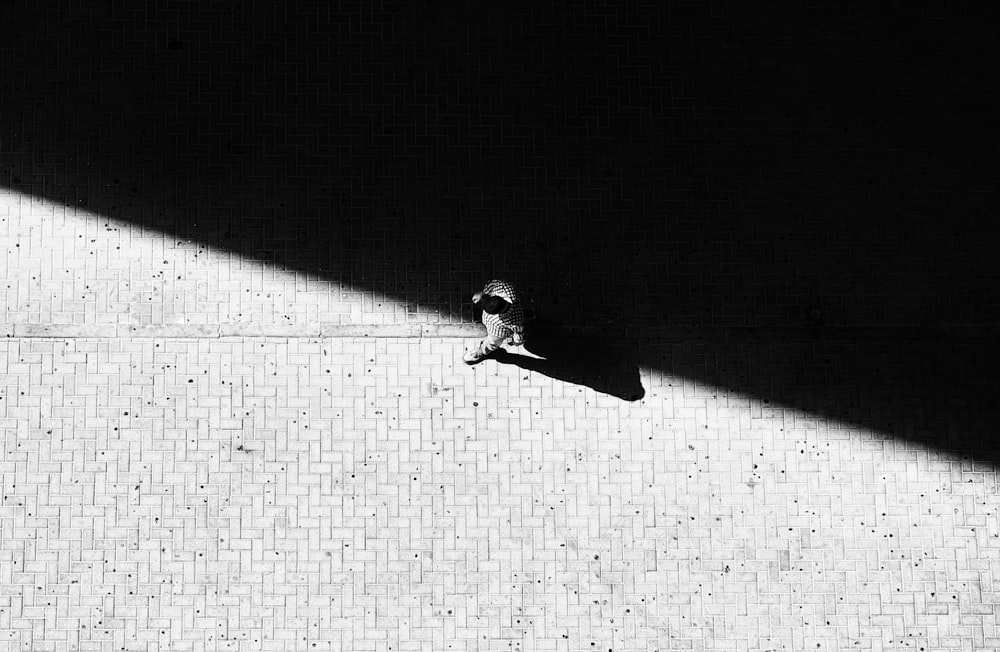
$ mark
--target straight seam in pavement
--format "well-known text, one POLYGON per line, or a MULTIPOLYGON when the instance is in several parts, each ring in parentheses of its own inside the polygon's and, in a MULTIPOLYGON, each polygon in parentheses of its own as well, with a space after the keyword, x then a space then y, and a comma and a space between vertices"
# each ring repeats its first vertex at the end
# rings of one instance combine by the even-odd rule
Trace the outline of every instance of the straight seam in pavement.
MULTIPOLYGON (((64 324, 0 324, 0 336, 7 338, 156 338, 213 339, 232 337, 325 338, 379 338, 412 339, 428 338, 443 339, 481 337, 485 331, 479 324, 411 324, 407 325, 365 324, 350 325, 336 324, 249 324, 194 325, 86 325, 64 324)), ((617 329, 613 335, 628 340, 655 340, 665 342, 712 341, 750 341, 899 340, 958 339, 989 335, 997 332, 997 326, 988 324, 950 324, 919 327, 866 326, 858 327, 751 327, 721 328, 645 327, 617 329)), ((562 327, 566 332, 585 336, 608 335, 610 331, 599 327, 562 327)))

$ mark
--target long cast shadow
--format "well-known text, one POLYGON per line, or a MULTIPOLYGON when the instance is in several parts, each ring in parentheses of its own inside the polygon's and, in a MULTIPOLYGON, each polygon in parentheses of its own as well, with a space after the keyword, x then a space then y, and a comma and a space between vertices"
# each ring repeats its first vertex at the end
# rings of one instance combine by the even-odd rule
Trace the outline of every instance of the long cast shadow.
MULTIPOLYGON (((469 294, 493 276, 512 278, 564 323, 603 329, 631 326, 688 329, 689 337, 640 358, 656 370, 812 411, 818 415, 997 462, 997 350, 993 336, 831 344, 809 328, 1000 323, 1000 273, 996 257, 997 95, 982 80, 992 78, 995 8, 949 13, 908 10, 905 29, 869 3, 848 8, 722 8, 704 3, 585 3, 560 8, 525 0, 433 9, 407 2, 81 3, 17 0, 5 6, 0 31, 0 183, 10 188, 364 290, 463 321, 469 294), (798 341, 702 337, 707 331, 796 328, 798 341)), ((549 368, 550 373, 600 385, 585 370, 549 368)))
POLYGON ((645 391, 641 382, 635 347, 627 342, 592 333, 580 332, 555 323, 547 323, 543 320, 537 320, 528 325, 524 348, 534 356, 529 356, 510 352, 503 349, 497 351, 493 357, 498 363, 515 365, 527 371, 541 374, 568 383, 589 387, 600 393, 611 395, 626 401, 637 401, 644 397, 645 391))

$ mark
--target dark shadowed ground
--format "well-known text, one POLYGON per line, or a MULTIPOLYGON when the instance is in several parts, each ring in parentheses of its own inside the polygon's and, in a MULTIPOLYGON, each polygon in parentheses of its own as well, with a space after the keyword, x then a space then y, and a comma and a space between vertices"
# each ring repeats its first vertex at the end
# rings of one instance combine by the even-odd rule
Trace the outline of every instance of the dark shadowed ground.
POLYGON ((492 358, 501 364, 511 364, 529 371, 577 385, 589 387, 595 390, 630 402, 642 399, 645 395, 638 366, 639 360, 635 344, 623 339, 609 337, 597 331, 580 331, 542 320, 531 322, 527 327, 524 348, 530 355, 499 349, 492 358))
MULTIPOLYGON (((827 9, 684 7, 663 3, 588 3, 490 2, 473 9, 421 8, 418 3, 5 3, 0 34, 0 184, 365 289, 371 288, 415 305, 443 308, 452 321, 472 319, 467 297, 489 277, 508 276, 530 291, 554 324, 590 327, 644 365, 905 438, 998 462, 996 325, 1000 323, 997 262, 996 10, 873 10, 858 2, 827 9)), ((588 385, 606 382, 584 369, 564 366, 543 371, 588 385)), ((629 381, 601 390, 621 396, 633 389, 629 381)), ((503 362, 539 366, 509 354, 503 362)))

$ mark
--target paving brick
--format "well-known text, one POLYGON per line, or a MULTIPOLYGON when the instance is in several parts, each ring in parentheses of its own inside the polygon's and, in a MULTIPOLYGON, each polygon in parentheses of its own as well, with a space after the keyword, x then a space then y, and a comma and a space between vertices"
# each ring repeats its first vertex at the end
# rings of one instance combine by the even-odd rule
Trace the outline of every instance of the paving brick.
POLYGON ((720 394, 717 389, 645 371, 646 397, 632 404, 492 361, 470 369, 458 362, 464 340, 423 338, 29 338, 5 339, 0 377, 4 543, 0 560, 8 631, 17 645, 109 649, 120 641, 175 650, 231 644, 260 650, 303 639, 334 649, 349 636, 358 649, 439 640, 468 649, 489 649, 518 640, 523 649, 694 646, 710 649, 764 649, 791 646, 892 646, 894 639, 946 650, 987 638, 995 590, 990 573, 998 542, 995 471, 851 428, 829 428, 788 408, 720 394))
MULTIPOLYGON (((904 31, 856 3, 807 11, 650 3, 566 5, 521 1, 443 10, 398 2, 219 6, 95 4, 19 0, 6 9, 0 59, 0 648, 15 650, 565 650, 993 649, 998 541, 995 324, 1000 313, 991 229, 996 193, 991 101, 980 96, 995 19, 911 10, 904 31), (467 297, 493 275, 512 277, 536 296, 543 318, 594 328, 636 356, 642 400, 622 400, 621 368, 552 363, 527 349, 468 368, 459 357, 483 331, 472 319, 467 297)), ((593 331, 564 329, 578 359, 593 362, 593 331)))

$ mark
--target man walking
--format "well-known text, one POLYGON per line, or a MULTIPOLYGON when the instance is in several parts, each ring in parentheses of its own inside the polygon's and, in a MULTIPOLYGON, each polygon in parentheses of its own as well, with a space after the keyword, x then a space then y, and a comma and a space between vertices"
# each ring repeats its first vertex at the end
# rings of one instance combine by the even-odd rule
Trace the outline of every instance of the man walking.
POLYGON ((472 296, 473 303, 482 309, 482 321, 487 330, 487 336, 473 349, 465 353, 464 360, 466 364, 475 364, 490 356, 508 339, 513 346, 519 346, 524 344, 525 313, 522 296, 511 282, 503 280, 492 280, 479 292, 472 296))

